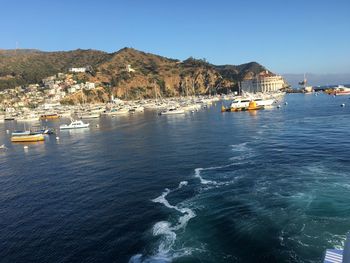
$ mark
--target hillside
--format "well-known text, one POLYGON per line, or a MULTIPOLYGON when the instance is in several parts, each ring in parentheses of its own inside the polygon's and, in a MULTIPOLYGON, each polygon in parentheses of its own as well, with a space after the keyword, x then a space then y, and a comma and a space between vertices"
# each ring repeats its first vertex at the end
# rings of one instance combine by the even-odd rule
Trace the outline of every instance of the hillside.
POLYGON ((67 72, 70 67, 83 67, 88 65, 92 67, 93 73, 83 75, 84 79, 97 83, 108 95, 113 94, 122 98, 132 99, 145 97, 191 95, 198 94, 207 94, 217 91, 237 88, 237 82, 250 77, 266 69, 256 62, 249 63, 236 66, 232 65, 215 66, 206 61, 191 58, 181 61, 143 52, 130 48, 124 48, 114 53, 110 53, 94 50, 78 50, 63 52, 44 52, 37 50, 0 50, 0 89, 12 88, 19 85, 24 85, 32 83, 40 83, 41 79, 55 74, 59 72, 67 72))
POLYGON ((8 88, 12 88, 19 85, 25 85, 33 83, 40 83, 43 78, 56 74, 59 72, 66 72, 70 66, 83 66, 90 65, 94 67, 109 59, 110 55, 102 51, 90 50, 77 50, 65 52, 44 52, 36 50, 0 50, 0 90, 8 88))

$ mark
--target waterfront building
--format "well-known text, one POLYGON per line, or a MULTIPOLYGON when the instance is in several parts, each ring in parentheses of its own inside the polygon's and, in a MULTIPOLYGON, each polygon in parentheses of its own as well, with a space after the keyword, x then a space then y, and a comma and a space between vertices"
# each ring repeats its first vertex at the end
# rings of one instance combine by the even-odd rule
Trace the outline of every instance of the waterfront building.
POLYGON ((243 80, 240 84, 241 90, 245 92, 253 93, 262 92, 262 93, 269 92, 276 92, 282 89, 286 84, 282 76, 278 75, 276 75, 268 71, 263 71, 258 75, 254 78, 243 80))
POLYGON ((85 67, 82 67, 78 68, 69 68, 69 72, 79 73, 83 73, 87 71, 87 68, 85 67))

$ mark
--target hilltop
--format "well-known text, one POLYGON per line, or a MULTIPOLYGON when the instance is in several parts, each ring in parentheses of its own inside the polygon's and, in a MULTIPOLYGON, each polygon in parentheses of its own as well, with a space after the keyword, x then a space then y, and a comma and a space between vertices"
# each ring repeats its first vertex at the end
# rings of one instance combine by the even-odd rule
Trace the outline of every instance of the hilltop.
POLYGON ((207 94, 216 91, 236 90, 238 81, 249 78, 266 69, 261 65, 255 62, 239 65, 227 65, 217 66, 209 63, 204 59, 189 58, 182 61, 140 51, 130 48, 124 48, 112 54, 96 50, 82 50, 47 52, 32 49, 8 50, 0 50, 0 90, 36 83, 41 83, 42 79, 56 74, 60 72, 67 72, 70 67, 84 67, 88 66, 91 70, 87 73, 78 73, 77 78, 96 83, 98 87, 103 88, 106 93, 115 95, 119 97, 129 99, 146 97, 190 95, 199 94, 207 94))

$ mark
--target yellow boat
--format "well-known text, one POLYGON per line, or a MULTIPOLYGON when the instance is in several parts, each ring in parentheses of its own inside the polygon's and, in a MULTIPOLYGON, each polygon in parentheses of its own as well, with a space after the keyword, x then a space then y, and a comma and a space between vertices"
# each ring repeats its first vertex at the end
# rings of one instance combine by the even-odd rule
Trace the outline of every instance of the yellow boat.
POLYGON ((12 136, 11 138, 11 142, 31 142, 44 141, 45 139, 44 135, 40 134, 36 134, 34 135, 30 135, 16 136, 12 136))
POLYGON ((252 110, 257 110, 264 109, 264 107, 262 106, 258 106, 256 102, 254 100, 250 102, 249 101, 249 106, 244 109, 245 110, 251 111, 252 110))
POLYGON ((61 117, 57 114, 43 114, 45 115, 41 115, 40 118, 42 120, 51 120, 58 119, 61 117))
POLYGON ((247 111, 253 111, 257 110, 264 109, 264 106, 258 106, 256 102, 254 101, 250 101, 248 107, 243 107, 229 108, 225 108, 223 105, 221 108, 221 112, 230 112, 247 111))

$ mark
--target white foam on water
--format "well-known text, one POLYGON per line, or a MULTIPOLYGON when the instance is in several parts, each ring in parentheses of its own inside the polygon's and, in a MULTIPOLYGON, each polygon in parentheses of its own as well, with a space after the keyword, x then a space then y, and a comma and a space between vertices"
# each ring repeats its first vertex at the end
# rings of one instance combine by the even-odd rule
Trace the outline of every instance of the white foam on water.
POLYGON ((150 201, 157 203, 160 203, 166 206, 167 207, 172 209, 176 207, 171 205, 170 204, 166 198, 167 195, 171 192, 170 189, 166 188, 165 187, 165 191, 158 197, 150 201))
POLYGON ((331 245, 332 246, 336 249, 343 249, 344 247, 344 246, 346 239, 346 235, 343 235, 331 234, 331 238, 329 239, 328 240, 328 241, 331 245))
POLYGON ((230 145, 232 151, 237 154, 237 155, 230 158, 229 160, 235 162, 235 164, 242 164, 246 163, 248 159, 256 156, 256 155, 251 148, 247 146, 248 142, 244 142, 246 143, 234 144, 236 145, 230 145))
POLYGON ((129 263, 167 263, 171 262, 171 260, 167 258, 160 257, 155 256, 147 258, 144 258, 142 254, 136 254, 130 258, 129 263))
POLYGON ((188 181, 181 181, 179 184, 178 189, 181 189, 183 186, 187 186, 188 185, 188 181))
MULTIPOLYGON (((220 166, 216 166, 205 168, 196 168, 195 170, 195 174, 194 176, 200 180, 201 184, 206 185, 213 185, 217 186, 224 185, 228 184, 230 182, 219 182, 212 180, 205 179, 201 176, 201 172, 204 171, 213 170, 217 170, 229 167, 236 165, 238 164, 236 163, 231 163, 229 164, 220 166)), ((235 181, 234 179, 233 181, 235 181)))
MULTIPOLYGON (((167 208, 175 210, 182 214, 178 219, 176 223, 172 224, 167 221, 160 221, 154 224, 152 231, 153 236, 158 236, 160 238, 157 250, 155 255, 144 258, 142 254, 137 254, 130 258, 129 263, 141 263, 170 262, 174 256, 175 252, 178 257, 181 253, 178 251, 171 251, 174 245, 177 237, 176 231, 178 231, 185 228, 190 220, 196 216, 195 212, 191 209, 187 207, 183 207, 175 205, 171 205, 166 198, 171 192, 182 188, 188 185, 188 181, 181 181, 178 186, 178 187, 172 190, 166 188, 161 195, 156 198, 152 200, 152 202, 159 203, 163 204, 167 208)), ((187 254, 191 252, 191 248, 189 248, 183 251, 187 254)))
MULTIPOLYGON (((129 263, 140 263, 171 262, 172 259, 188 255, 197 250, 196 248, 185 247, 175 250, 173 247, 177 238, 177 231, 185 229, 189 221, 196 216, 195 212, 188 207, 182 207, 181 204, 175 205, 170 204, 166 197, 172 192, 178 190, 188 185, 188 181, 181 181, 178 186, 178 187, 172 190, 165 188, 162 194, 151 201, 157 203, 163 204, 167 208, 175 210, 182 214, 178 219, 176 223, 172 224, 167 221, 160 221, 154 224, 152 231, 153 236, 158 236, 160 239, 157 250, 155 255, 146 257, 141 254, 137 254, 130 258, 129 263)), ((201 176, 202 171, 217 170, 237 165, 237 161, 226 165, 203 168, 196 168, 194 171, 194 176, 199 179, 201 184, 217 187, 234 183, 239 177, 234 178, 234 180, 223 182, 218 182, 214 180, 205 179, 201 176)), ((246 152, 250 153, 250 149, 247 146, 247 142, 234 145, 232 145, 233 151, 241 153, 246 152)), ((232 159, 236 161, 246 159, 247 155, 241 155, 240 159, 232 159)))
POLYGON ((207 180, 202 177, 201 175, 201 171, 206 170, 206 168, 196 168, 195 171, 195 176, 197 179, 198 177, 201 183, 202 184, 206 185, 209 184, 216 184, 216 182, 211 180, 207 180))
POLYGON ((242 143, 231 145, 230 146, 232 150, 232 151, 237 152, 241 152, 246 151, 250 148, 247 147, 247 143, 249 142, 245 142, 243 143, 242 143))
POLYGON ((251 158, 255 156, 257 156, 251 152, 247 152, 247 153, 237 156, 232 157, 228 160, 233 161, 235 161, 236 166, 238 164, 243 164, 248 162, 247 158, 248 159, 251 158))
POLYGON ((171 223, 166 221, 161 221, 156 223, 153 227, 153 236, 161 236, 161 240, 159 245, 158 248, 157 256, 162 256, 166 257, 166 256, 169 252, 175 242, 176 238, 176 233, 172 230, 171 223))

